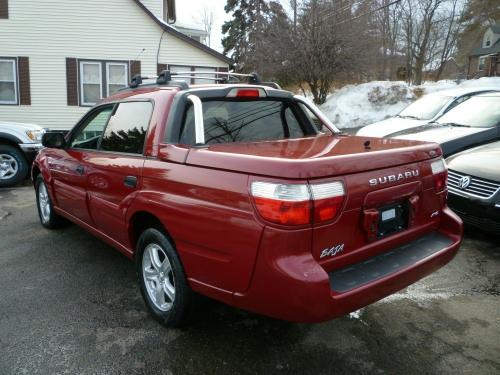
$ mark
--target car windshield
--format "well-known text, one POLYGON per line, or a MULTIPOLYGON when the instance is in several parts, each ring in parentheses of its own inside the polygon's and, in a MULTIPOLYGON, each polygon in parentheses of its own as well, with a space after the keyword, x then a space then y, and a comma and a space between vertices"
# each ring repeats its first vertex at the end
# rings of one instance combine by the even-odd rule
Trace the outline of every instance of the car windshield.
POLYGON ((448 96, 429 95, 425 96, 411 104, 401 112, 398 116, 405 118, 412 118, 420 120, 429 120, 436 116, 439 112, 452 98, 448 96))
MULTIPOLYGON (((296 102, 281 100, 210 100, 203 102, 203 114, 205 133, 205 140, 207 144, 235 142, 250 142, 298 138, 319 134, 315 125, 296 102)), ((193 144, 195 138, 194 113, 193 108, 190 104, 187 110, 182 127, 180 142, 184 144, 193 144)))
POLYGON ((487 96, 479 97, 474 97, 463 103, 457 106, 444 115, 439 118, 436 122, 440 124, 450 124, 474 127, 492 127, 500 124, 500 96, 487 96))

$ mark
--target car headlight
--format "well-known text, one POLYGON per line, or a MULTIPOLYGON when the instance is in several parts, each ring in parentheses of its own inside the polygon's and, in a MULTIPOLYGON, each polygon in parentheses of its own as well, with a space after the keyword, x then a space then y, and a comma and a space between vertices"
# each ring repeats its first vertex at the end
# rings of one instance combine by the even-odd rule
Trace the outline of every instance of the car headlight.
POLYGON ((41 130, 30 130, 26 131, 26 134, 32 141, 41 142, 43 135, 45 132, 43 129, 41 130))

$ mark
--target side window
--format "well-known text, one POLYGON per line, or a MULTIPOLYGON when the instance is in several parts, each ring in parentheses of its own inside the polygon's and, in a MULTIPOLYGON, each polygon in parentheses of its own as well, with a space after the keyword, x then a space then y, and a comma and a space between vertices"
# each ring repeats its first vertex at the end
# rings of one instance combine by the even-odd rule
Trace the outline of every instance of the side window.
POLYGON ((300 106, 303 111, 310 122, 314 127, 316 130, 322 133, 330 133, 329 129, 325 126, 321 120, 305 105, 301 103, 300 106))
POLYGON ((107 151, 126 153, 142 154, 144 143, 152 112, 154 106, 149 102, 127 102, 119 104, 117 109, 110 119, 102 139, 100 149, 107 151))
POLYGON ((113 106, 108 106, 96 111, 92 116, 88 118, 86 122, 78 131, 71 141, 71 148, 95 150, 97 149, 99 140, 109 119, 113 109, 113 106))

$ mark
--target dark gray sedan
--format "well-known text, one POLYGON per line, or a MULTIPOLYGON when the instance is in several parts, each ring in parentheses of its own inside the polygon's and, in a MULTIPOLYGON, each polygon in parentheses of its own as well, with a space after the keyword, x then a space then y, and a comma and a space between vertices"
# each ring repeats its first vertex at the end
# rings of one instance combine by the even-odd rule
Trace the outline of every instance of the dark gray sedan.
POLYGON ((496 234, 500 236, 500 142, 495 142, 459 153, 447 159, 449 174, 448 184, 449 190, 448 203, 451 208, 461 216, 465 223, 496 234))
POLYGON ((443 150, 444 156, 449 156, 463 150, 500 139, 500 92, 484 94, 473 97, 454 108, 434 122, 424 125, 418 128, 400 132, 391 135, 391 138, 405 139, 426 141, 439 143, 443 150))

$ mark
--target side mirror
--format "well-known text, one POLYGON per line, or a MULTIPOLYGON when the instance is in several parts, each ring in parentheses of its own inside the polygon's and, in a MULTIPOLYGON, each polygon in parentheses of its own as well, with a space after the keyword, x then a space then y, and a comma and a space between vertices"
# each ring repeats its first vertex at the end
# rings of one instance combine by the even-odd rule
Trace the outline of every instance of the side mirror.
POLYGON ((42 140, 42 144, 44 147, 51 148, 64 148, 64 147, 66 143, 64 135, 64 133, 60 132, 48 132, 43 135, 42 140))

